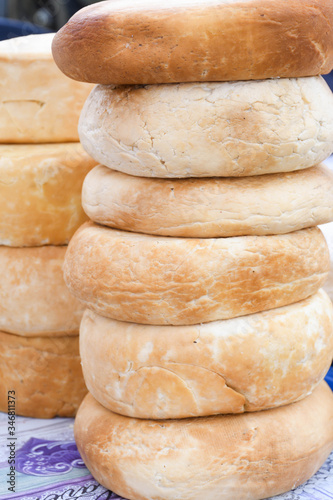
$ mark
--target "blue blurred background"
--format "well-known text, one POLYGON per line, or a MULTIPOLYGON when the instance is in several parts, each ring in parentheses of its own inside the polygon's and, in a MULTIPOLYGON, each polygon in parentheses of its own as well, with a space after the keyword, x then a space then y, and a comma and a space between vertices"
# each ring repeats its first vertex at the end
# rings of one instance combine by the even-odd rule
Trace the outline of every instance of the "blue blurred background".
POLYGON ((330 87, 333 92, 333 72, 332 72, 328 75, 324 75, 325 80, 326 80, 330 87))
POLYGON ((0 0, 0 17, 1 25, 0 38, 3 39, 35 33, 42 33, 46 31, 58 31, 76 11, 90 4, 95 3, 101 0, 0 0))

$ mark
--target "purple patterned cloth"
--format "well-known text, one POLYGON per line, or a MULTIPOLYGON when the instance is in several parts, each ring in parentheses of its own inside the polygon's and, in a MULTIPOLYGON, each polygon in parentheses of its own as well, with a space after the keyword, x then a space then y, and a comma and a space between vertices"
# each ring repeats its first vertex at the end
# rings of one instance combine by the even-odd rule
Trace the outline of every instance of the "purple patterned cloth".
POLYGON ((16 455, 16 471, 30 475, 43 476, 60 475, 65 474, 75 468, 85 468, 85 465, 76 447, 75 442, 71 441, 67 442, 57 441, 48 441, 36 438, 31 438, 19 449, 16 455))

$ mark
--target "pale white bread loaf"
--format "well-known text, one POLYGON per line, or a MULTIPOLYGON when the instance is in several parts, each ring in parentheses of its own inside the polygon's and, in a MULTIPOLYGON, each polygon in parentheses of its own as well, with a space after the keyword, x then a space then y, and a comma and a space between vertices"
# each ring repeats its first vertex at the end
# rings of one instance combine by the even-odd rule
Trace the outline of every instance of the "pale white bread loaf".
POLYGON ((82 304, 70 294, 64 282, 62 269, 67 246, 49 246, 25 248, 13 248, 0 246, 0 330, 25 336, 50 336, 77 335, 84 308, 82 304))
POLYGON ((183 177, 248 176, 261 174, 292 171, 313 166, 328 157, 333 150, 333 94, 322 77, 293 79, 278 79, 249 82, 201 83, 142 86, 98 86, 92 91, 83 108, 79 124, 80 139, 85 149, 96 161, 109 167, 133 175, 147 177, 183 177))
POLYGON ((85 223, 75 234, 69 243, 64 265, 64 277, 70 291, 89 308, 104 316, 119 320, 147 324, 195 324, 249 314, 293 303, 310 296, 318 290, 327 276, 329 265, 329 254, 325 239, 317 227, 282 235, 264 236, 247 236, 231 238, 199 239, 159 237, 114 230, 91 223, 85 223))
POLYGON ((36 246, 48 244, 55 245, 63 245, 67 243, 76 230, 87 218, 81 206, 81 196, 82 184, 85 176, 96 163, 85 152, 79 143, 64 143, 58 144, 0 145, 0 244, 8 246, 36 246))
POLYGON ((76 442, 82 458, 96 480, 122 497, 132 500, 231 500, 258 500, 285 492, 304 482, 317 471, 325 461, 333 447, 333 393, 323 381, 309 397, 293 404, 271 410, 232 416, 223 415, 182 420, 143 420, 120 416, 106 409, 88 394, 79 409, 74 428, 76 442))
POLYGON ((90 171, 84 180, 82 194, 82 205, 87 215, 97 223, 120 229, 158 235, 190 237, 225 237, 243 235, 261 235, 286 233, 333 220, 333 172, 323 165, 302 170, 296 172, 237 178, 165 179, 134 177, 99 165, 90 171))
POLYGON ((39 418, 51 418, 55 416, 72 417, 76 414, 77 409, 87 392, 84 381, 80 363, 79 348, 79 336, 62 336, 25 338, 12 334, 0 332, 0 341, 1 345, 0 356, 0 411, 7 413, 8 409, 9 394, 15 397, 15 410, 17 415, 39 418), (15 395, 10 391, 15 391, 15 395))
POLYGON ((291 305, 239 318, 190 326, 155 326, 126 323, 102 317, 89 310, 84 313, 80 328, 80 351, 84 376, 89 391, 104 407, 118 413, 132 417, 158 419, 181 418, 227 413, 241 413, 245 411, 257 411, 288 404, 307 396, 325 376, 333 358, 333 306, 327 294, 322 290, 309 298, 291 305))
POLYGON ((333 223, 329 223, 321 226, 320 227, 326 239, 328 246, 330 254, 330 269, 327 280, 326 280, 324 284, 324 288, 328 294, 332 301, 333 301, 333 223))
POLYGON ((42 34, 14 38, 0 42, 0 143, 36 143, 78 141, 77 129, 79 116, 84 102, 93 86, 89 84, 76 82, 64 76, 55 64, 52 56, 51 47, 54 34, 42 34))
POLYGON ((77 13, 56 35, 53 45, 53 52, 57 65, 70 77, 79 80, 108 84, 113 83, 124 84, 265 79, 275 77, 307 76, 327 73, 333 68, 333 7, 331 2, 326 0, 170 0, 164 3, 157 0, 113 0, 88 7, 77 13))

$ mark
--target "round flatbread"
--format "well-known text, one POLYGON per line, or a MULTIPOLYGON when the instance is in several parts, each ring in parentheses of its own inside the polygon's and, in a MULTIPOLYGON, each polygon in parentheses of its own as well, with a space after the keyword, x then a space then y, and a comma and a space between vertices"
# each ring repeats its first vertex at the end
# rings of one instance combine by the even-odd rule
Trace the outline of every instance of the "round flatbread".
POLYGON ((317 471, 329 455, 333 447, 333 393, 323 381, 312 395, 296 403, 276 409, 233 416, 218 416, 176 420, 142 420, 118 415, 105 408, 88 395, 79 409, 75 424, 75 438, 80 453, 86 465, 97 481, 120 496, 134 500, 149 500, 153 498, 167 500, 198 500, 203 497, 207 500, 228 500, 238 498, 256 500, 270 497, 287 491, 303 483, 317 471))
POLYGON ((60 332, 58 336, 26 338, 21 336, 0 332, 0 341, 1 345, 0 356, 0 411, 7 413, 9 409, 14 407, 17 415, 36 418, 52 418, 56 416, 67 417, 74 417, 79 406, 87 392, 80 363, 79 346, 79 336, 63 336, 60 332), (8 404, 14 401, 14 405, 8 404))
POLYGON ((266 235, 287 233, 333 220, 333 172, 323 165, 291 173, 271 174, 241 178, 161 179, 130 176, 99 165, 90 171, 84 181, 82 195, 82 205, 88 217, 97 223, 124 230, 159 235, 204 238, 252 235, 266 235))
POLYGON ((309 298, 291 305, 239 318, 190 326, 155 326, 127 323, 102 317, 89 310, 84 313, 80 329, 80 349, 83 370, 87 386, 92 395, 105 407, 117 413, 137 418, 168 419, 262 410, 291 403, 308 395, 325 376, 333 358, 333 307, 327 294, 322 290, 309 298))
POLYGON ((64 265, 64 277, 70 291, 89 308, 101 315, 119 320, 147 324, 173 324, 177 325, 194 324, 245 315, 297 302, 315 293, 326 279, 329 268, 329 254, 326 241, 318 228, 305 229, 284 235, 260 236, 246 236, 230 238, 205 239, 160 237, 115 230, 87 222, 75 234, 69 244, 64 265))
POLYGON ((65 143, 61 144, 0 145, 0 245, 20 247, 25 246, 66 245, 76 230, 87 218, 81 206, 81 193, 83 181, 86 174, 95 166, 96 162, 90 158, 79 143, 65 143))
POLYGON ((170 0, 164 4, 156 0, 143 0, 139 2, 128 0, 113 0, 90 6, 75 14, 56 36, 53 45, 53 52, 57 65, 70 77, 78 80, 108 84, 124 84, 265 79, 275 77, 309 76, 328 73, 333 68, 333 6, 325 0, 285 0, 170 0))
POLYGON ((0 245, 0 330, 6 332, 13 333, 24 336, 50 336, 77 335, 84 308, 83 304, 70 294, 63 279, 63 265, 67 246, 49 246, 25 248, 11 248, 0 245))
POLYGON ((88 153, 98 162, 113 169, 136 176, 168 178, 248 176, 292 171, 314 166, 329 156, 333 150, 333 94, 323 78, 276 79, 248 82, 198 83, 144 86, 96 86, 83 107, 79 125, 80 140, 88 153))
POLYGON ((52 57, 51 46, 55 33, 49 33, 12 38, 0 41, 0 143, 46 143, 79 141, 77 129, 81 109, 93 86, 89 84, 76 82, 64 76, 56 65, 52 57))

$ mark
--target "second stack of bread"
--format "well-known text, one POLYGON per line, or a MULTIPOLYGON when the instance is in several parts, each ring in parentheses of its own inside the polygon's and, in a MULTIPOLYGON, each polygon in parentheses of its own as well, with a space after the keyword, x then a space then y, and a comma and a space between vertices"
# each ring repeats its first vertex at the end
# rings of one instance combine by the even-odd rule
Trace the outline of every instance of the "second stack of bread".
POLYGON ((79 115, 84 102, 92 88, 89 84, 74 82, 63 75, 52 60, 51 47, 54 33, 16 38, 0 42, 0 84, 1 88, 0 111, 0 295, 0 334, 1 338, 0 371, 0 411, 8 411, 8 390, 15 399, 15 412, 20 415, 43 418, 56 416, 74 416, 78 407, 86 392, 80 364, 78 336, 83 307, 68 291, 64 283, 62 267, 68 242, 75 230, 87 219, 81 207, 81 190, 84 177, 96 163, 83 149, 79 142, 77 128, 79 115))
MULTIPOLYGON (((186 21, 196 16, 214 32, 214 20, 204 3, 184 13, 186 5, 146 8, 107 2, 79 12, 55 38, 54 53, 57 63, 71 77, 111 85, 98 85, 89 96, 80 118, 80 139, 87 152, 102 164, 88 173, 83 186, 83 208, 92 220, 77 231, 69 245, 65 261, 65 280, 71 292, 87 306, 81 325, 80 348, 85 379, 90 393, 81 407, 76 424, 76 442, 87 465, 100 482, 128 499, 157 499, 238 498, 254 499, 283 492, 306 480, 318 469, 333 448, 332 395, 321 383, 333 358, 333 307, 322 287, 330 268, 327 243, 317 226, 333 220, 333 174, 321 163, 333 150, 333 95, 314 69, 305 70, 250 75, 261 81, 208 82, 213 73, 217 81, 219 67, 209 68, 209 50, 203 59, 206 70, 192 75, 189 68, 198 70, 200 59, 190 60, 200 43, 176 65, 170 81, 162 78, 172 57, 155 65, 150 60, 164 55, 154 48, 173 42, 175 19, 185 30, 179 40, 196 41, 196 34, 186 32, 186 21), (320 402, 318 430, 308 427, 317 398, 320 402), (187 63, 192 83, 177 83, 187 63), (212 417, 218 414, 256 412, 254 416, 212 417), (142 73, 128 66, 143 63, 141 48, 147 52, 142 73), (305 451, 301 445, 315 435, 316 446, 305 451), (119 53, 112 44, 118 44, 117 30, 121 31, 119 53), (226 464, 226 471, 219 472, 219 464, 226 464), (297 450, 289 462, 289 449, 297 450), (84 37, 77 34, 84 25, 84 37), (297 411, 308 416, 296 418, 297 411)), ((221 23, 233 10, 232 27, 253 1, 234 5, 224 1, 215 9, 221 23)), ((258 5, 250 14, 259 17, 258 5)))

